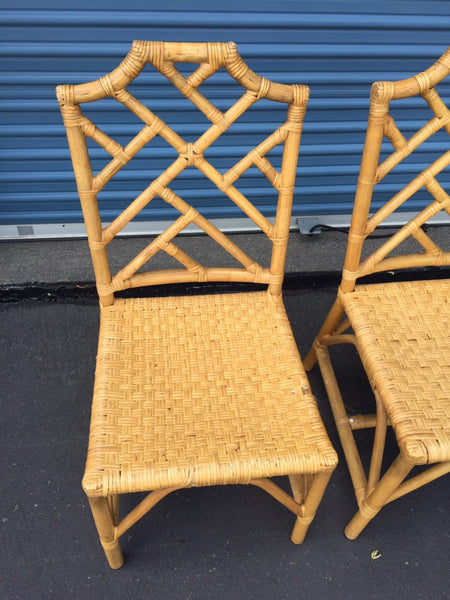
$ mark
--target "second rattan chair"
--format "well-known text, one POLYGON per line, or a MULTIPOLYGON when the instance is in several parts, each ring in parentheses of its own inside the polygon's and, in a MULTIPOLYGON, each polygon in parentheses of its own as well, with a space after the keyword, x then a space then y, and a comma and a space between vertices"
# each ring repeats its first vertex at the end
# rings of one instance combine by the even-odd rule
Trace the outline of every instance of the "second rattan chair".
MULTIPOLYGON (((343 275, 337 298, 305 362, 305 367, 311 368, 317 358, 321 369, 360 509, 345 530, 347 537, 354 539, 384 505, 449 472, 450 468, 450 281, 449 277, 450 254, 432 240, 432 229, 427 234, 422 226, 442 210, 450 215, 450 197, 438 180, 439 175, 450 163, 448 136, 450 132, 450 112, 435 88, 450 73, 450 49, 425 72, 404 81, 375 83, 372 88, 368 127, 349 236, 343 275), (376 415, 348 415, 350 399, 343 400, 330 357, 330 347, 348 343, 355 344, 375 395, 376 415), (437 155, 432 164, 403 187, 395 177, 390 183, 398 192, 369 217, 372 201, 379 198, 376 187, 402 160, 406 161, 418 147, 439 131, 443 137, 430 147, 437 155), (423 188, 431 195, 431 202, 401 228, 362 259, 366 238, 396 210, 423 188), (392 103, 421 95, 432 111, 431 119, 407 140, 390 114, 392 103), (355 283, 362 277, 377 273, 432 266, 440 267, 436 279, 403 281, 384 283, 355 283), (376 427, 368 478, 356 446, 353 430, 376 427), (399 448, 399 455, 381 478, 387 425, 392 425, 399 448), (409 246, 403 253, 401 244, 413 238, 423 252, 411 253, 409 246), (380 153, 385 136, 395 149, 380 161, 380 153), (419 467, 420 473, 406 479, 413 467, 419 467)), ((417 169, 417 164, 410 161, 408 169, 417 169)))
POLYGON ((291 540, 301 544, 336 464, 336 455, 327 436, 307 380, 283 304, 281 292, 300 137, 308 96, 308 87, 276 84, 256 75, 245 65, 233 43, 195 44, 136 42, 118 69, 96 81, 80 85, 59 87, 57 93, 66 129, 93 262, 101 308, 100 332, 88 455, 83 484, 109 565, 117 569, 124 563, 118 539, 164 496, 180 488, 228 484, 252 484, 263 488, 297 516, 291 540), (271 243, 271 260, 262 267, 168 185, 185 169, 195 167, 259 226, 271 243), (97 195, 118 171, 157 135, 176 150, 176 159, 105 228, 101 224, 97 195), (150 63, 163 75, 212 122, 194 143, 188 143, 125 88, 150 63), (287 120, 224 174, 205 158, 205 151, 250 107, 262 98, 288 104, 287 120), (179 211, 179 218, 112 277, 107 256, 108 243, 157 196, 179 211), (139 134, 124 147, 100 130, 82 112, 79 104, 107 98, 114 98, 145 123, 139 134), (147 285, 210 281, 266 284, 264 291, 144 298, 115 296, 118 291, 147 285), (239 267, 214 268, 191 256, 174 243, 174 238, 192 223, 240 262, 239 267), (250 168, 257 167, 275 188, 278 197, 275 223, 271 223, 234 184, 250 168), (242 96, 223 114, 197 88, 222 67, 245 89, 242 96), (95 177, 92 173, 86 137, 91 138, 111 154, 113 159, 95 177), (141 271, 142 267, 162 250, 179 262, 181 268, 141 271), (119 518, 119 495, 145 491, 149 494, 127 515, 119 518), (277 145, 284 146, 280 171, 276 170, 266 156, 277 145), (294 496, 289 495, 269 478, 281 475, 289 477, 294 496), (199 67, 186 77, 173 63, 199 63, 199 67))

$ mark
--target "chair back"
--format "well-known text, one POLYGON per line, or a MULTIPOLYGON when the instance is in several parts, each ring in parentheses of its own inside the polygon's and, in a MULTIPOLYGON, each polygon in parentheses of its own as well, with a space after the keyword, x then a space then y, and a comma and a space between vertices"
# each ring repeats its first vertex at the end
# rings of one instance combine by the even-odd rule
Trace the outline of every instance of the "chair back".
POLYGON ((372 273, 405 268, 450 265, 450 252, 441 248, 423 228, 429 219, 441 211, 450 214, 450 198, 438 179, 439 174, 450 164, 450 151, 448 141, 450 130, 450 111, 436 88, 450 73, 450 47, 428 70, 408 79, 395 82, 375 82, 372 87, 367 131, 350 230, 341 288, 344 292, 352 290, 358 278, 372 273), (405 208, 407 202, 414 207, 413 197, 424 188, 431 197, 429 203, 411 218, 373 252, 361 260, 364 241, 381 225, 387 225, 386 220, 396 210, 405 208), (433 114, 428 121, 407 139, 391 114, 395 104, 421 95, 433 114), (433 162, 404 185, 398 181, 404 178, 403 172, 417 171, 417 163, 407 159, 439 131, 444 140, 435 144, 438 150, 435 154, 433 162), (385 181, 390 172, 396 193, 369 216, 371 205, 375 204, 379 184, 385 181), (414 238, 422 248, 419 253, 403 252, 399 246, 408 238, 414 238), (390 153, 380 159, 384 139, 392 145, 390 153), (407 169, 394 169, 402 162, 409 165, 407 169))
POLYGON ((113 304, 115 291, 148 285, 185 282, 226 281, 267 284, 271 292, 277 295, 281 293, 302 124, 309 95, 308 86, 277 84, 257 75, 242 60, 234 43, 175 43, 135 41, 129 53, 115 70, 97 80, 85 84, 57 86, 57 95, 66 129, 74 171, 86 226, 100 300, 103 305, 113 304), (254 222, 272 243, 270 266, 261 266, 170 186, 175 178, 187 168, 196 168, 254 222), (124 166, 131 162, 139 151, 157 136, 163 138, 177 153, 175 160, 154 179, 111 223, 104 227, 100 217, 98 195, 124 166), (149 63, 171 82, 211 123, 195 142, 187 142, 171 127, 126 89, 149 63), (263 98, 288 104, 286 120, 232 167, 221 173, 204 154, 247 109, 263 98), (111 273, 107 252, 107 245, 157 196, 170 205, 180 214, 166 229, 115 274, 111 273), (123 105, 143 122, 143 129, 124 147, 109 136, 84 115, 80 105, 102 100, 109 97, 123 105), (206 266, 182 250, 173 240, 192 223, 229 253, 241 265, 231 268, 206 266), (273 224, 234 184, 251 167, 256 167, 275 189, 276 218, 273 224), (222 67, 244 88, 243 94, 226 112, 222 112, 199 91, 199 86, 222 67), (88 138, 99 144, 112 158, 102 170, 93 174, 88 138), (180 264, 179 268, 163 270, 141 270, 160 251, 166 252, 180 264), (276 170, 266 155, 279 144, 283 146, 281 169, 276 170), (176 63, 198 63, 198 67, 188 76, 182 75, 176 63))

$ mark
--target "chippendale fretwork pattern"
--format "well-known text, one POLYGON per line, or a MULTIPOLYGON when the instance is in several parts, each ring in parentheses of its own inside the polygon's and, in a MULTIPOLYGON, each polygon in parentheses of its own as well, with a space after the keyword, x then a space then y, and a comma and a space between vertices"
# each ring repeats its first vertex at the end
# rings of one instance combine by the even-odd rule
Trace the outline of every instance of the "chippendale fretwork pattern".
MULTIPOLYGON (((186 268, 180 273, 186 280, 204 281, 223 277, 262 283, 280 283, 280 274, 272 269, 264 269, 168 186, 187 167, 196 167, 247 215, 251 218, 275 245, 283 245, 287 233, 278 231, 233 184, 251 167, 255 166, 264 174, 279 194, 279 198, 289 205, 292 200, 296 159, 284 157, 281 172, 275 169, 266 156, 276 145, 285 144, 290 135, 295 135, 298 147, 308 91, 302 86, 282 86, 253 74, 239 56, 234 44, 199 44, 199 57, 191 57, 190 62, 200 62, 199 67, 187 77, 182 76, 174 64, 179 56, 174 45, 157 42, 135 42, 130 53, 115 71, 88 85, 96 84, 98 89, 87 98, 83 93, 83 86, 62 86, 57 91, 70 143, 70 132, 77 129, 100 145, 112 156, 112 160, 98 173, 90 178, 79 174, 77 178, 79 192, 85 213, 97 205, 97 195, 114 176, 147 144, 156 136, 160 136, 177 151, 178 157, 131 202, 115 220, 101 231, 101 237, 89 236, 92 252, 103 249, 133 218, 157 196, 180 212, 181 216, 108 282, 98 283, 99 294, 109 294, 118 290, 163 280, 160 272, 135 274, 159 251, 163 249, 186 268), (124 86, 140 73, 148 61, 208 118, 212 124, 195 142, 189 143, 128 91, 124 86), (286 121, 223 175, 204 156, 207 149, 251 106, 262 97, 290 103, 286 121), (145 123, 140 132, 124 147, 103 132, 81 112, 79 102, 108 97, 118 101, 145 123), (173 239, 192 222, 231 254, 243 267, 226 276, 218 270, 204 267, 174 244, 173 239), (241 97, 224 113, 212 104, 197 88, 223 66, 232 77, 247 88, 241 97)), ((166 273, 164 281, 180 276, 179 270, 166 273)), ((291 144, 291 154, 295 153, 295 144, 291 144)))
POLYGON ((355 492, 358 510, 344 531, 348 538, 355 539, 385 505, 449 473, 450 469, 450 383, 448 309, 450 278, 430 278, 423 272, 423 280, 394 280, 382 283, 356 282, 358 277, 378 271, 431 266, 450 265, 450 252, 444 252, 421 228, 428 219, 442 210, 449 213, 450 200, 436 178, 450 162, 450 152, 445 148, 441 156, 407 184, 369 219, 373 189, 391 170, 441 128, 450 133, 449 111, 435 89, 450 73, 450 47, 446 52, 424 72, 404 80, 373 83, 368 125, 350 230, 342 279, 337 296, 305 360, 306 371, 318 360, 355 492), (373 392, 374 410, 370 414, 349 415, 348 405, 335 373, 330 348, 336 353, 341 344, 352 344, 356 349, 373 392), (361 263, 361 251, 365 238, 394 211, 423 186, 432 196, 430 203, 361 263), (389 114, 390 102, 420 96, 425 100, 435 115, 407 140, 389 114), (372 456, 365 469, 354 430, 374 428, 372 456), (422 246, 423 252, 387 256, 410 235, 422 246), (391 465, 385 452, 388 426, 392 427, 399 451, 391 465), (380 164, 380 149, 384 136, 390 140, 394 149, 380 164))
MULTIPOLYGON (((356 271, 344 269, 344 277, 350 280, 379 271, 408 266, 446 265, 450 263, 450 252, 443 251, 425 232, 422 226, 433 216, 441 211, 450 212, 450 197, 435 177, 450 164, 450 151, 446 151, 428 167, 406 185, 367 220, 361 232, 354 227, 350 234, 351 241, 359 245, 391 214, 423 187, 433 196, 432 202, 394 234, 372 254, 361 263, 356 271), (385 258, 410 235, 424 248, 424 253, 385 258)), ((431 86, 428 75, 423 73, 415 77, 420 89, 420 93, 434 113, 433 117, 407 140, 388 111, 391 99, 396 99, 394 84, 386 82, 374 86, 372 93, 372 106, 369 118, 369 128, 371 135, 376 135, 376 129, 379 128, 379 148, 373 152, 372 157, 375 168, 370 168, 370 179, 366 173, 362 173, 358 182, 357 201, 365 202, 375 186, 403 160, 413 153, 419 146, 442 128, 450 135, 450 112, 435 88, 431 86), (377 165, 382 136, 389 140, 395 151, 377 165)))

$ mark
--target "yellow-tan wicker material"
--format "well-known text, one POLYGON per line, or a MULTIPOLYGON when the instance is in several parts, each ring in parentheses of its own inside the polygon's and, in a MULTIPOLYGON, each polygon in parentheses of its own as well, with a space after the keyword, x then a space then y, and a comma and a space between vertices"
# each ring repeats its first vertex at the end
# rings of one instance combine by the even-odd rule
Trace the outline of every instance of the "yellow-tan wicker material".
POLYGON ((124 563, 118 539, 165 496, 177 489, 195 486, 247 483, 260 487, 296 515, 291 540, 301 544, 315 514, 337 460, 323 426, 300 359, 282 301, 281 294, 302 123, 309 95, 307 86, 277 84, 257 75, 243 62, 234 43, 170 43, 137 41, 116 70, 88 84, 58 86, 57 90, 85 221, 101 307, 101 324, 88 455, 83 484, 109 565, 117 569, 124 563), (189 168, 195 168, 258 226, 268 239, 270 253, 261 264, 244 251, 169 186, 180 173, 189 168), (126 164, 158 135, 177 152, 177 157, 107 226, 102 226, 99 194, 126 164), (195 142, 188 142, 125 88, 149 63, 211 122, 195 142), (243 113, 263 98, 288 105, 285 121, 223 174, 204 155, 243 113), (108 261, 107 246, 157 196, 180 213, 170 226, 113 274, 108 261), (79 104, 109 97, 120 103, 143 121, 143 128, 125 147, 112 139, 84 115, 79 104), (267 284, 267 290, 234 294, 116 299, 117 291, 149 285, 210 281, 267 284), (254 167, 273 185, 276 220, 270 222, 234 184, 247 170, 254 167), (187 255, 176 242, 177 236, 193 224, 230 254, 231 267, 209 265, 207 248, 201 257, 187 255), (223 113, 197 89, 222 66, 243 89, 243 94, 223 113), (111 154, 111 160, 100 172, 93 174, 86 137, 91 139, 111 154), (149 493, 131 512, 120 518, 119 494, 144 491, 149 493), (152 270, 152 258, 162 250, 180 265, 168 270, 152 270), (273 148, 282 145, 281 169, 277 170, 267 157, 273 148), (288 475, 292 496, 268 478, 277 475, 288 475), (186 77, 175 63, 199 63, 199 67, 186 77))
POLYGON ((281 300, 267 292, 116 300, 115 305, 102 308, 90 445, 84 485, 89 494, 107 495, 172 487, 204 486, 214 484, 248 483, 255 478, 298 473, 313 473, 334 467, 335 455, 320 419, 281 300))
POLYGON ((114 291, 152 284, 193 281, 240 281, 271 284, 273 292, 280 294, 289 228, 289 217, 292 205, 299 145, 309 91, 307 86, 278 84, 261 77, 250 70, 239 55, 235 43, 194 44, 135 41, 128 55, 112 73, 88 84, 58 86, 57 95, 65 125, 79 194, 85 220, 100 301, 104 305, 112 304, 114 291), (271 269, 263 268, 238 248, 208 220, 168 186, 183 170, 194 166, 234 203, 262 230, 273 243, 271 269), (98 195, 115 175, 155 136, 160 136, 179 153, 177 158, 134 199, 107 227, 103 228, 98 210, 98 195), (144 68, 147 63, 151 64, 209 119, 212 123, 195 142, 188 142, 128 91, 126 87, 144 68), (262 98, 288 104, 286 121, 225 173, 221 173, 205 157, 205 151, 248 109, 262 98), (105 248, 123 228, 157 196, 179 211, 180 217, 127 265, 112 277, 105 248), (124 147, 107 135, 82 113, 80 103, 99 100, 111 97, 136 115, 144 124, 143 129, 124 147), (192 223, 229 252, 243 267, 222 269, 207 268, 182 252, 172 240, 192 223), (253 165, 273 184, 279 199, 277 218, 274 226, 233 183, 253 165), (245 88, 244 94, 224 113, 215 107, 197 88, 221 67, 245 88), (163 274, 149 271, 137 273, 155 254, 162 250, 175 258, 184 267, 163 274), (92 173, 86 138, 91 138, 113 156, 111 160, 97 175, 92 173), (266 156, 275 146, 284 145, 281 173, 276 170, 266 156), (198 69, 185 78, 173 62, 200 62, 198 69))
POLYGON ((361 358, 370 380, 381 396, 389 419, 393 427, 403 456, 412 462, 424 464, 450 460, 450 280, 437 280, 365 285, 358 285, 353 293, 342 295, 344 307, 356 335, 361 358))
POLYGON ((429 69, 405 81, 373 83, 367 131, 341 282, 336 300, 305 360, 307 371, 318 359, 360 509, 344 531, 349 538, 355 538, 384 505, 448 473, 450 466, 450 278, 398 283, 356 285, 359 278, 374 273, 409 268, 436 267, 450 269, 450 247, 442 248, 433 239, 433 230, 423 228, 431 217, 443 211, 450 215, 450 197, 439 182, 439 175, 450 163, 450 151, 446 134, 450 134, 450 111, 439 94, 439 84, 450 74, 450 47, 429 69), (329 348, 344 343, 356 344, 374 393, 376 410, 374 414, 349 416, 332 365, 329 348), (438 144, 444 150, 428 167, 414 177, 370 216, 372 197, 376 197, 378 184, 403 160, 407 158, 438 131, 442 136, 438 144), (418 192, 425 189, 431 202, 363 259, 364 241, 395 211, 418 192), (430 109, 430 120, 407 140, 390 113, 392 103, 420 94, 430 109), (375 427, 372 455, 367 477, 357 448, 353 430, 375 427), (399 447, 398 457, 382 476, 386 428, 392 424, 399 447), (407 254, 402 251, 402 243, 409 238, 416 240, 419 252, 407 254), (386 138, 394 150, 380 161, 381 144, 386 138), (434 465, 412 477, 407 477, 416 465, 434 465))

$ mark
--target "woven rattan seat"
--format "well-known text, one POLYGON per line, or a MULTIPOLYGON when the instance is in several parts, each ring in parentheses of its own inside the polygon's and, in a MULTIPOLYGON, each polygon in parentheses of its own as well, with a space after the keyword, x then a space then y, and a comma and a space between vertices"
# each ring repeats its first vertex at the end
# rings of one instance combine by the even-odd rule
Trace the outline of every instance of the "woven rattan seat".
POLYGON ((382 400, 390 422, 395 432, 402 455, 418 465, 450 460, 450 280, 437 280, 365 285, 357 285, 353 294, 342 294, 343 304, 358 340, 362 362, 382 400))
POLYGON ((102 307, 100 337, 92 420, 93 432, 100 431, 102 435, 91 440, 90 456, 84 479, 84 486, 90 493, 115 494, 173 487, 202 486, 214 484, 248 483, 255 478, 298 473, 312 473, 334 467, 335 456, 326 435, 306 378, 283 306, 267 292, 117 300, 113 306, 102 307))
MULTIPOLYGON (((297 516, 291 540, 302 543, 337 461, 311 393, 281 297, 299 145, 309 90, 306 86, 277 84, 254 74, 242 60, 234 43, 186 44, 138 41, 116 70, 88 84, 58 87, 57 93, 67 133, 78 190, 84 214, 101 307, 101 322, 87 463, 83 483, 110 567, 117 568, 124 563, 118 539, 166 495, 182 487, 251 483, 265 490, 297 516), (266 235, 268 254, 262 262, 254 260, 183 197, 183 192, 170 188, 172 181, 186 169, 196 169, 266 235), (102 190, 140 150, 158 135, 175 150, 176 158, 106 226, 101 223, 102 190), (149 64, 174 85, 188 109, 186 120, 190 122, 193 107, 200 110, 209 121, 195 142, 185 140, 126 88, 149 64), (252 105, 262 99, 274 101, 288 110, 283 123, 225 171, 204 154, 252 105), (106 250, 117 234, 156 198, 169 204, 176 214, 174 221, 113 275, 106 250), (115 99, 143 122, 143 128, 125 147, 111 138, 82 113, 80 104, 109 98, 115 99), (199 92, 199 86, 223 67, 241 96, 224 113, 199 92), (238 181, 250 168, 267 180, 273 193, 274 223, 245 196, 238 181), (117 297, 116 292, 175 283, 196 283, 196 294, 170 295, 170 291, 153 293, 148 297, 117 297), (204 235, 196 246, 200 256, 186 254, 176 236, 193 225, 204 235), (111 155, 111 161, 94 175, 86 138, 92 139, 111 155), (119 494, 148 491, 148 495, 126 516, 119 515, 119 494), (252 291, 232 290, 203 294, 198 288, 210 282, 245 284, 252 291), (230 257, 230 266, 211 266, 208 236, 230 257), (292 496, 272 481, 271 476, 288 476, 292 491, 292 496), (281 167, 275 168, 268 153, 282 145, 281 167), (157 253, 167 254, 167 269, 150 264, 157 253), (199 63, 199 67, 184 76, 178 63, 199 63)), ((234 144, 235 135, 229 136, 226 154, 234 144)))
MULTIPOLYGON (((440 247, 433 239, 433 229, 425 230, 424 225, 442 210, 450 215, 450 198, 439 180, 440 174, 450 163, 447 134, 450 134, 450 112, 436 88, 450 73, 450 48, 446 53, 426 71, 406 80, 395 82, 378 82, 373 85, 367 132, 341 283, 336 300, 305 361, 305 368, 310 369, 317 358, 321 369, 360 509, 344 531, 349 538, 355 538, 384 505, 450 472, 450 278, 444 278, 450 266, 450 252, 440 247), (348 343, 355 344, 374 393, 377 414, 351 415, 348 400, 343 399, 331 361, 330 348, 348 343), (425 189, 432 201, 393 234, 379 236, 387 238, 367 255, 364 242, 393 213, 418 193, 424 194, 425 189), (431 110, 431 119, 407 139, 391 114, 392 104, 419 95, 431 110), (439 133, 444 140, 436 143, 443 153, 435 152, 432 163, 402 187, 401 178, 395 179, 395 167, 405 160, 432 136, 439 133), (439 272, 423 273, 423 280, 355 284, 361 277, 384 272, 395 273, 400 268, 440 267, 439 272), (371 461, 367 476, 358 451, 353 430, 375 427, 371 461), (399 455, 382 476, 387 425, 392 425, 399 448, 399 455), (380 201, 377 185, 393 172, 396 193, 387 200, 380 201), (406 254, 402 242, 411 242, 413 238, 422 252, 406 254), (431 465, 414 476, 408 477, 415 466, 431 465), (393 145, 393 152, 386 154, 385 138, 393 145), (378 208, 369 216, 377 200, 378 208)), ((408 169, 420 170, 410 160, 408 169)))

